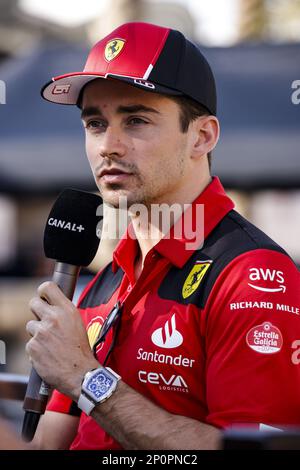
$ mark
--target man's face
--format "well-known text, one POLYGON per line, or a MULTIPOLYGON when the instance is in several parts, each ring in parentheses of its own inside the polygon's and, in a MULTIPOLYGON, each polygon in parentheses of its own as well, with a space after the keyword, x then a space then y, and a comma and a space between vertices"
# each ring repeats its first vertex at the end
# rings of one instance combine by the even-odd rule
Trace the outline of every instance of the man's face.
POLYGON ((126 196, 128 206, 135 203, 145 204, 149 207, 151 203, 174 203, 178 194, 182 197, 185 185, 188 185, 191 139, 188 132, 183 134, 180 129, 179 116, 180 110, 178 105, 172 100, 161 95, 144 91, 118 81, 98 79, 92 82, 86 86, 83 96, 82 107, 82 117, 86 135, 86 150, 88 158, 96 183, 105 202, 115 207, 119 207, 119 196, 126 196))

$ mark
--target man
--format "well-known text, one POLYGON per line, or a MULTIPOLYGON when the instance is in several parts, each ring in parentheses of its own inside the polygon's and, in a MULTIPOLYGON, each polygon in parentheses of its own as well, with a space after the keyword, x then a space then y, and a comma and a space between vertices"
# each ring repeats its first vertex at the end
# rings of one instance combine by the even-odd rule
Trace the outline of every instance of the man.
POLYGON ((104 202, 119 208, 121 197, 126 198, 132 218, 131 226, 115 250, 113 260, 86 288, 76 308, 52 282, 41 284, 29 307, 38 319, 28 322, 27 330, 33 338, 26 344, 30 360, 42 378, 56 389, 38 428, 35 443, 38 448, 105 449, 218 449, 222 429, 234 425, 247 425, 253 427, 295 425, 300 422, 300 372, 292 356, 299 333, 299 273, 293 262, 279 246, 233 210, 234 206, 217 178, 210 175, 210 154, 219 138, 214 79, 210 67, 198 49, 179 32, 149 24, 131 23, 119 27, 92 49, 84 71, 57 77, 43 88, 43 97, 57 103, 76 104, 81 108, 86 137, 86 152, 98 187, 104 202), (159 204, 169 208, 175 203, 185 211, 181 217, 173 214, 171 230, 167 231, 150 211, 159 204), (137 205, 146 208, 147 222, 142 211, 135 210, 137 205), (198 207, 204 207, 204 221, 198 207), (104 321, 109 316, 111 327, 104 321))

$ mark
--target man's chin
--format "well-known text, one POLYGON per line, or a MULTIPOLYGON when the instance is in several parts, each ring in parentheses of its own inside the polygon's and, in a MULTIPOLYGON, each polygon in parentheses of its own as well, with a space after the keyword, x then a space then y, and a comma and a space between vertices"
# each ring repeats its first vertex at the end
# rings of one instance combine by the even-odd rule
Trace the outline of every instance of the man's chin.
POLYGON ((138 188, 130 188, 120 187, 120 185, 114 185, 110 184, 109 187, 106 185, 101 185, 97 182, 98 189, 103 200, 106 204, 110 205, 115 208, 127 209, 134 204, 144 204, 145 199, 142 191, 138 188))
POLYGON ((111 206, 116 209, 120 209, 127 210, 132 206, 135 204, 144 204, 144 201, 130 193, 125 192, 121 194, 118 194, 110 195, 103 193, 105 194, 101 194, 103 200, 106 204, 111 206))
POLYGON ((130 197, 127 192, 123 191, 114 191, 116 192, 108 191, 110 192, 104 191, 105 192, 100 191, 103 200, 106 204, 115 208, 116 209, 122 208, 127 210, 128 206, 129 207, 130 203, 128 202, 130 197))

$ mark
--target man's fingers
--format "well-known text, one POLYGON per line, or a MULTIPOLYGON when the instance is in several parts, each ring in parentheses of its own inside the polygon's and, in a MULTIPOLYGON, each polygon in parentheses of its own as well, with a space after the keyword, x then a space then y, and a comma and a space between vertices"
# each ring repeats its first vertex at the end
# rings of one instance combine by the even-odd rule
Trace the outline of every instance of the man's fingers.
POLYGON ((35 297, 31 299, 29 303, 29 307, 32 312, 36 317, 39 320, 43 319, 46 315, 51 313, 51 308, 47 302, 39 297, 35 297))
POLYGON ((39 321, 31 320, 26 325, 26 330, 32 337, 36 334, 39 327, 40 322, 39 321))
POLYGON ((70 302, 60 289, 55 283, 51 281, 48 281, 43 283, 39 286, 37 291, 39 296, 44 299, 51 305, 59 306, 63 306, 70 302))

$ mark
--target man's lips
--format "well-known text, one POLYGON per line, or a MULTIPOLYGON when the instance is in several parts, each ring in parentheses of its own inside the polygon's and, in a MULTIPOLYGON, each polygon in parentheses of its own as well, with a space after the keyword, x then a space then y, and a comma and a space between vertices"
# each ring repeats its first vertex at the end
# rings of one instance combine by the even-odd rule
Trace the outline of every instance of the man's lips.
POLYGON ((116 182, 120 182, 128 178, 133 173, 129 173, 117 168, 113 168, 109 169, 104 169, 100 172, 98 178, 105 182, 112 182, 110 183, 116 182))

